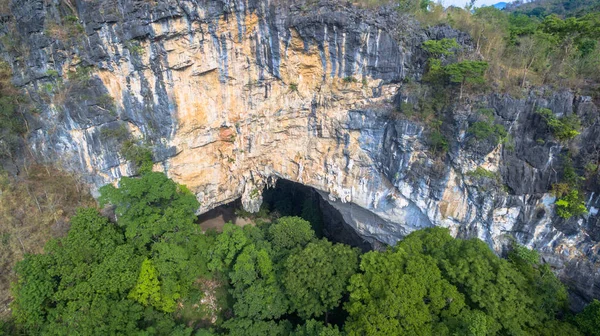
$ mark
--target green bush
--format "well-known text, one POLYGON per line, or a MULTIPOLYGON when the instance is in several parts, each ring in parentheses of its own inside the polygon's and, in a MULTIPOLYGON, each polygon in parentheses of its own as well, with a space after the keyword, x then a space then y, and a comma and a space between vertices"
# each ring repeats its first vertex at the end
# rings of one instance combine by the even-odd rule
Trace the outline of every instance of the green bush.
POLYGON ((581 127, 579 119, 576 115, 571 115, 560 118, 557 118, 551 110, 546 108, 541 108, 536 111, 544 120, 550 129, 554 137, 562 141, 567 141, 572 139, 581 133, 578 131, 581 127))
POLYGON ((138 143, 137 141, 131 139, 124 142, 121 148, 121 153, 126 160, 133 163, 140 173, 151 171, 153 166, 152 151, 148 147, 138 143))
POLYGON ((492 124, 486 121, 478 121, 469 126, 468 133, 474 136, 478 140, 484 140, 493 137, 496 139, 496 144, 498 143, 507 136, 507 132, 503 125, 497 124, 492 124))
POLYGON ((555 204, 557 213, 559 216, 565 219, 568 219, 574 216, 578 216, 587 214, 587 210, 584 199, 579 190, 575 189, 571 189, 565 194, 557 200, 555 204))
POLYGON ((538 252, 530 249, 522 245, 514 243, 512 249, 509 253, 509 259, 514 262, 519 262, 521 261, 531 265, 536 265, 540 263, 540 256, 538 252))
POLYGON ((440 40, 428 40, 423 43, 423 48, 432 55, 436 57, 453 55, 455 52, 453 51, 461 46, 453 39, 444 38, 440 40))
POLYGON ((562 182, 553 185, 552 192, 557 198, 555 205, 557 214, 564 219, 568 219, 574 216, 578 216, 586 214, 587 210, 583 196, 583 191, 581 191, 580 186, 584 178, 578 175, 575 170, 571 159, 568 155, 563 158, 563 173, 562 182))
POLYGON ((118 127, 113 129, 106 127, 102 128, 100 132, 101 137, 105 139, 113 139, 120 143, 124 143, 128 140, 129 140, 131 136, 125 124, 122 124, 118 127))
POLYGON ((75 71, 70 71, 68 74, 68 79, 71 81, 76 82, 83 85, 87 85, 89 81, 90 81, 92 77, 93 67, 89 66, 79 66, 77 67, 76 67, 75 71))
POLYGON ((109 113, 114 115, 116 113, 115 109, 115 101, 113 97, 109 94, 105 94, 98 96, 96 99, 98 105, 102 108, 109 111, 109 113))
POLYGON ((579 327, 581 331, 587 335, 594 336, 600 336, 600 301, 594 299, 583 311, 576 316, 575 321, 579 327))
POLYGON ((467 172, 466 175, 473 178, 478 179, 484 179, 499 180, 500 176, 498 172, 493 172, 486 169, 482 167, 477 167, 475 170, 467 172))
POLYGON ((132 55, 139 56, 143 55, 145 51, 144 47, 138 42, 135 42, 129 41, 125 43, 125 47, 132 55))
POLYGON ((433 152, 437 154, 444 154, 448 151, 449 147, 449 145, 448 141, 444 135, 438 130, 433 130, 430 134, 428 140, 429 141, 429 145, 433 152))

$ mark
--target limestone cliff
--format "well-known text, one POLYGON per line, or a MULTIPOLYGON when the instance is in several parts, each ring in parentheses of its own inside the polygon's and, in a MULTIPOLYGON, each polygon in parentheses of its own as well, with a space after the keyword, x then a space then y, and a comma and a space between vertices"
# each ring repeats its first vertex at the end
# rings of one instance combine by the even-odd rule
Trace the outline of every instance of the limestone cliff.
POLYGON ((255 212, 262 202, 261 191, 280 177, 318 189, 357 232, 370 241, 392 244, 415 229, 436 225, 448 227, 456 236, 479 237, 500 253, 511 238, 540 251, 582 298, 600 297, 598 262, 600 236, 598 182, 588 182, 587 204, 590 214, 565 221, 555 216, 549 187, 560 179, 563 144, 552 140, 535 108, 548 106, 558 115, 576 114, 584 121, 584 130, 571 145, 579 154, 573 159, 580 168, 600 143, 599 111, 591 99, 569 91, 533 90, 524 99, 497 94, 470 98, 447 107, 449 118, 441 127, 453 136, 447 156, 440 157, 429 150, 426 127, 396 111, 401 102, 414 105, 419 97, 410 84, 420 79, 425 63, 422 42, 429 39, 455 38, 468 50, 469 37, 447 27, 421 28, 416 22, 391 10, 369 11, 331 1, 309 4, 302 1, 246 0, 101 0, 14 0, 10 3, 15 22, 3 26, 4 37, 19 42, 20 48, 4 45, 3 52, 15 71, 15 82, 39 105, 39 114, 30 117, 29 149, 40 158, 84 174, 95 188, 134 172, 119 151, 119 131, 124 129, 152 147, 156 170, 162 170, 194 191, 202 205, 200 213, 241 197, 245 209, 255 212), (511 144, 472 143, 465 131, 479 108, 489 108, 514 138, 511 144), (499 174, 500 182, 481 181, 467 174, 480 166, 499 174))

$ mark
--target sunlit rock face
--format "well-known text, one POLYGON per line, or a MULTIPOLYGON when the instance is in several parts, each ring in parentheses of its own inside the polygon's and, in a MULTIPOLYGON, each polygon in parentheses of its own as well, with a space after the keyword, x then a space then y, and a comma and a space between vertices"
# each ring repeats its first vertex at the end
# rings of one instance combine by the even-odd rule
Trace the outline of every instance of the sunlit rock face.
POLYGON ((582 168, 600 143, 597 106, 588 98, 566 91, 534 90, 521 99, 497 94, 469 98, 447 107, 447 117, 439 128, 446 134, 452 134, 447 155, 433 154, 428 143, 429 128, 398 111, 399 105, 415 105, 421 95, 412 83, 420 79, 427 60, 421 44, 427 39, 456 38, 468 52, 470 44, 468 37, 447 27, 421 29, 417 23, 392 10, 368 11, 326 0, 312 6, 300 1, 239 0, 235 1, 182 0, 176 1, 72 1, 84 32, 60 38, 49 33, 49 25, 67 10, 56 1, 14 0, 11 7, 17 21, 14 33, 28 47, 26 51, 4 50, 15 71, 15 80, 37 103, 40 113, 30 119, 30 150, 39 158, 84 174, 95 188, 134 172, 117 150, 119 140, 107 135, 124 128, 152 147, 156 168, 189 187, 200 199, 200 213, 241 197, 245 209, 255 212, 260 207, 262 190, 280 177, 316 188, 360 235, 375 244, 393 244, 411 231, 433 225, 447 227, 456 236, 481 238, 500 253, 512 238, 539 251, 584 298, 600 297, 597 243, 600 239, 598 187, 596 178, 586 183, 589 216, 564 221, 555 216, 550 186, 560 180, 565 145, 554 141, 535 109, 548 106, 558 115, 578 114, 585 128, 571 145, 576 167, 582 168), (489 108, 513 137, 501 145, 475 141, 466 131, 481 108, 489 108), (499 175, 498 181, 476 178, 469 174, 479 166, 499 175), (84 80, 69 80, 68 72, 77 73, 89 68, 91 75, 84 80))

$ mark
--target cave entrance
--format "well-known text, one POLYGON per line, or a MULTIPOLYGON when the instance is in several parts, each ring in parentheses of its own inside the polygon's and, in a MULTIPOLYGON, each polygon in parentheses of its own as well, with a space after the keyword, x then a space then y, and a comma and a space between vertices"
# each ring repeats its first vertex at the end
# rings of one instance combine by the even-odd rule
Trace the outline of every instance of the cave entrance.
POLYGON ((221 232, 225 223, 230 222, 238 226, 253 225, 255 224, 253 220, 247 216, 245 216, 241 213, 242 205, 240 199, 220 206, 198 216, 197 221, 203 231, 214 230, 221 232))
POLYGON ((284 179, 279 179, 274 187, 265 189, 263 193, 263 202, 259 214, 251 214, 243 210, 240 199, 224 205, 219 206, 199 216, 197 222, 204 231, 211 230, 222 231, 224 224, 230 222, 239 226, 254 225, 260 221, 265 222, 283 216, 298 216, 310 222, 318 238, 324 237, 335 243, 342 243, 359 248, 364 252, 372 250, 372 245, 355 232, 344 220, 340 212, 324 199, 316 189, 284 179))
POLYGON ((310 222, 316 234, 319 238, 324 237, 333 242, 338 243, 343 243, 351 246, 360 248, 364 252, 372 250, 371 244, 358 235, 355 230, 346 223, 339 211, 326 201, 316 189, 298 183, 283 179, 279 179, 274 188, 264 189, 263 196, 263 204, 261 208, 267 209, 272 215, 277 217, 286 216, 298 216, 310 222))

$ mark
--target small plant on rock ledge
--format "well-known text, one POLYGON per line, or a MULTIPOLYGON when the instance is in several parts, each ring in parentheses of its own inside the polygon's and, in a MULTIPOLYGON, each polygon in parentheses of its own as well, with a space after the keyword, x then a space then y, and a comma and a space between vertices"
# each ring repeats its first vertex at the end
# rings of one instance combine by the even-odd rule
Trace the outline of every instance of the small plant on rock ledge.
POLYGON ((552 110, 545 108, 541 108, 536 111, 543 118, 547 125, 550 129, 554 137, 561 141, 567 141, 572 139, 580 134, 579 130, 581 126, 579 119, 576 115, 571 115, 560 118, 556 117, 552 111, 552 110))
POLYGON ((78 83, 82 85, 87 85, 91 79, 92 77, 93 67, 89 66, 77 66, 75 70, 76 71, 71 71, 68 73, 68 77, 69 81, 72 81, 78 83))
POLYGON ((125 44, 125 48, 129 51, 131 55, 140 56, 144 55, 145 51, 144 47, 138 42, 127 41, 125 44))
POLYGON ((500 177, 498 172, 493 172, 484 168, 479 166, 475 170, 467 172, 467 176, 478 179, 483 178, 494 180, 499 180, 500 177))
POLYGON ((252 199, 256 199, 258 197, 260 192, 259 189, 255 188, 250 192, 249 197, 252 199))
POLYGON ((552 188, 552 192, 558 200, 555 202, 556 212, 561 218, 568 219, 574 216, 579 216, 587 214, 588 210, 586 208, 582 190, 580 188, 581 181, 584 179, 575 172, 572 161, 567 155, 564 159, 563 176, 563 181, 559 183, 554 184, 552 188))
POLYGON ((448 141, 444 135, 438 130, 433 130, 430 134, 428 139, 428 143, 433 153, 439 155, 443 155, 447 152, 449 148, 449 144, 448 141))
POLYGON ((298 92, 298 84, 296 83, 291 83, 290 82, 289 87, 290 92, 298 92))
POLYGON ((478 120, 469 126, 467 133, 473 137, 473 140, 479 141, 490 140, 496 145, 499 143, 504 142, 509 136, 504 126, 500 124, 495 123, 494 109, 480 109, 478 115, 478 120))
POLYGON ((134 140, 131 139, 122 144, 121 153, 126 160, 134 164, 137 169, 137 173, 143 173, 148 172, 152 170, 153 163, 152 156, 152 152, 148 146, 141 144, 134 140))
POLYGON ((68 15, 61 19, 60 23, 49 21, 46 27, 45 33, 52 38, 62 41, 66 41, 73 38, 78 38, 84 35, 85 31, 84 27, 80 24, 77 16, 73 15, 68 15))

